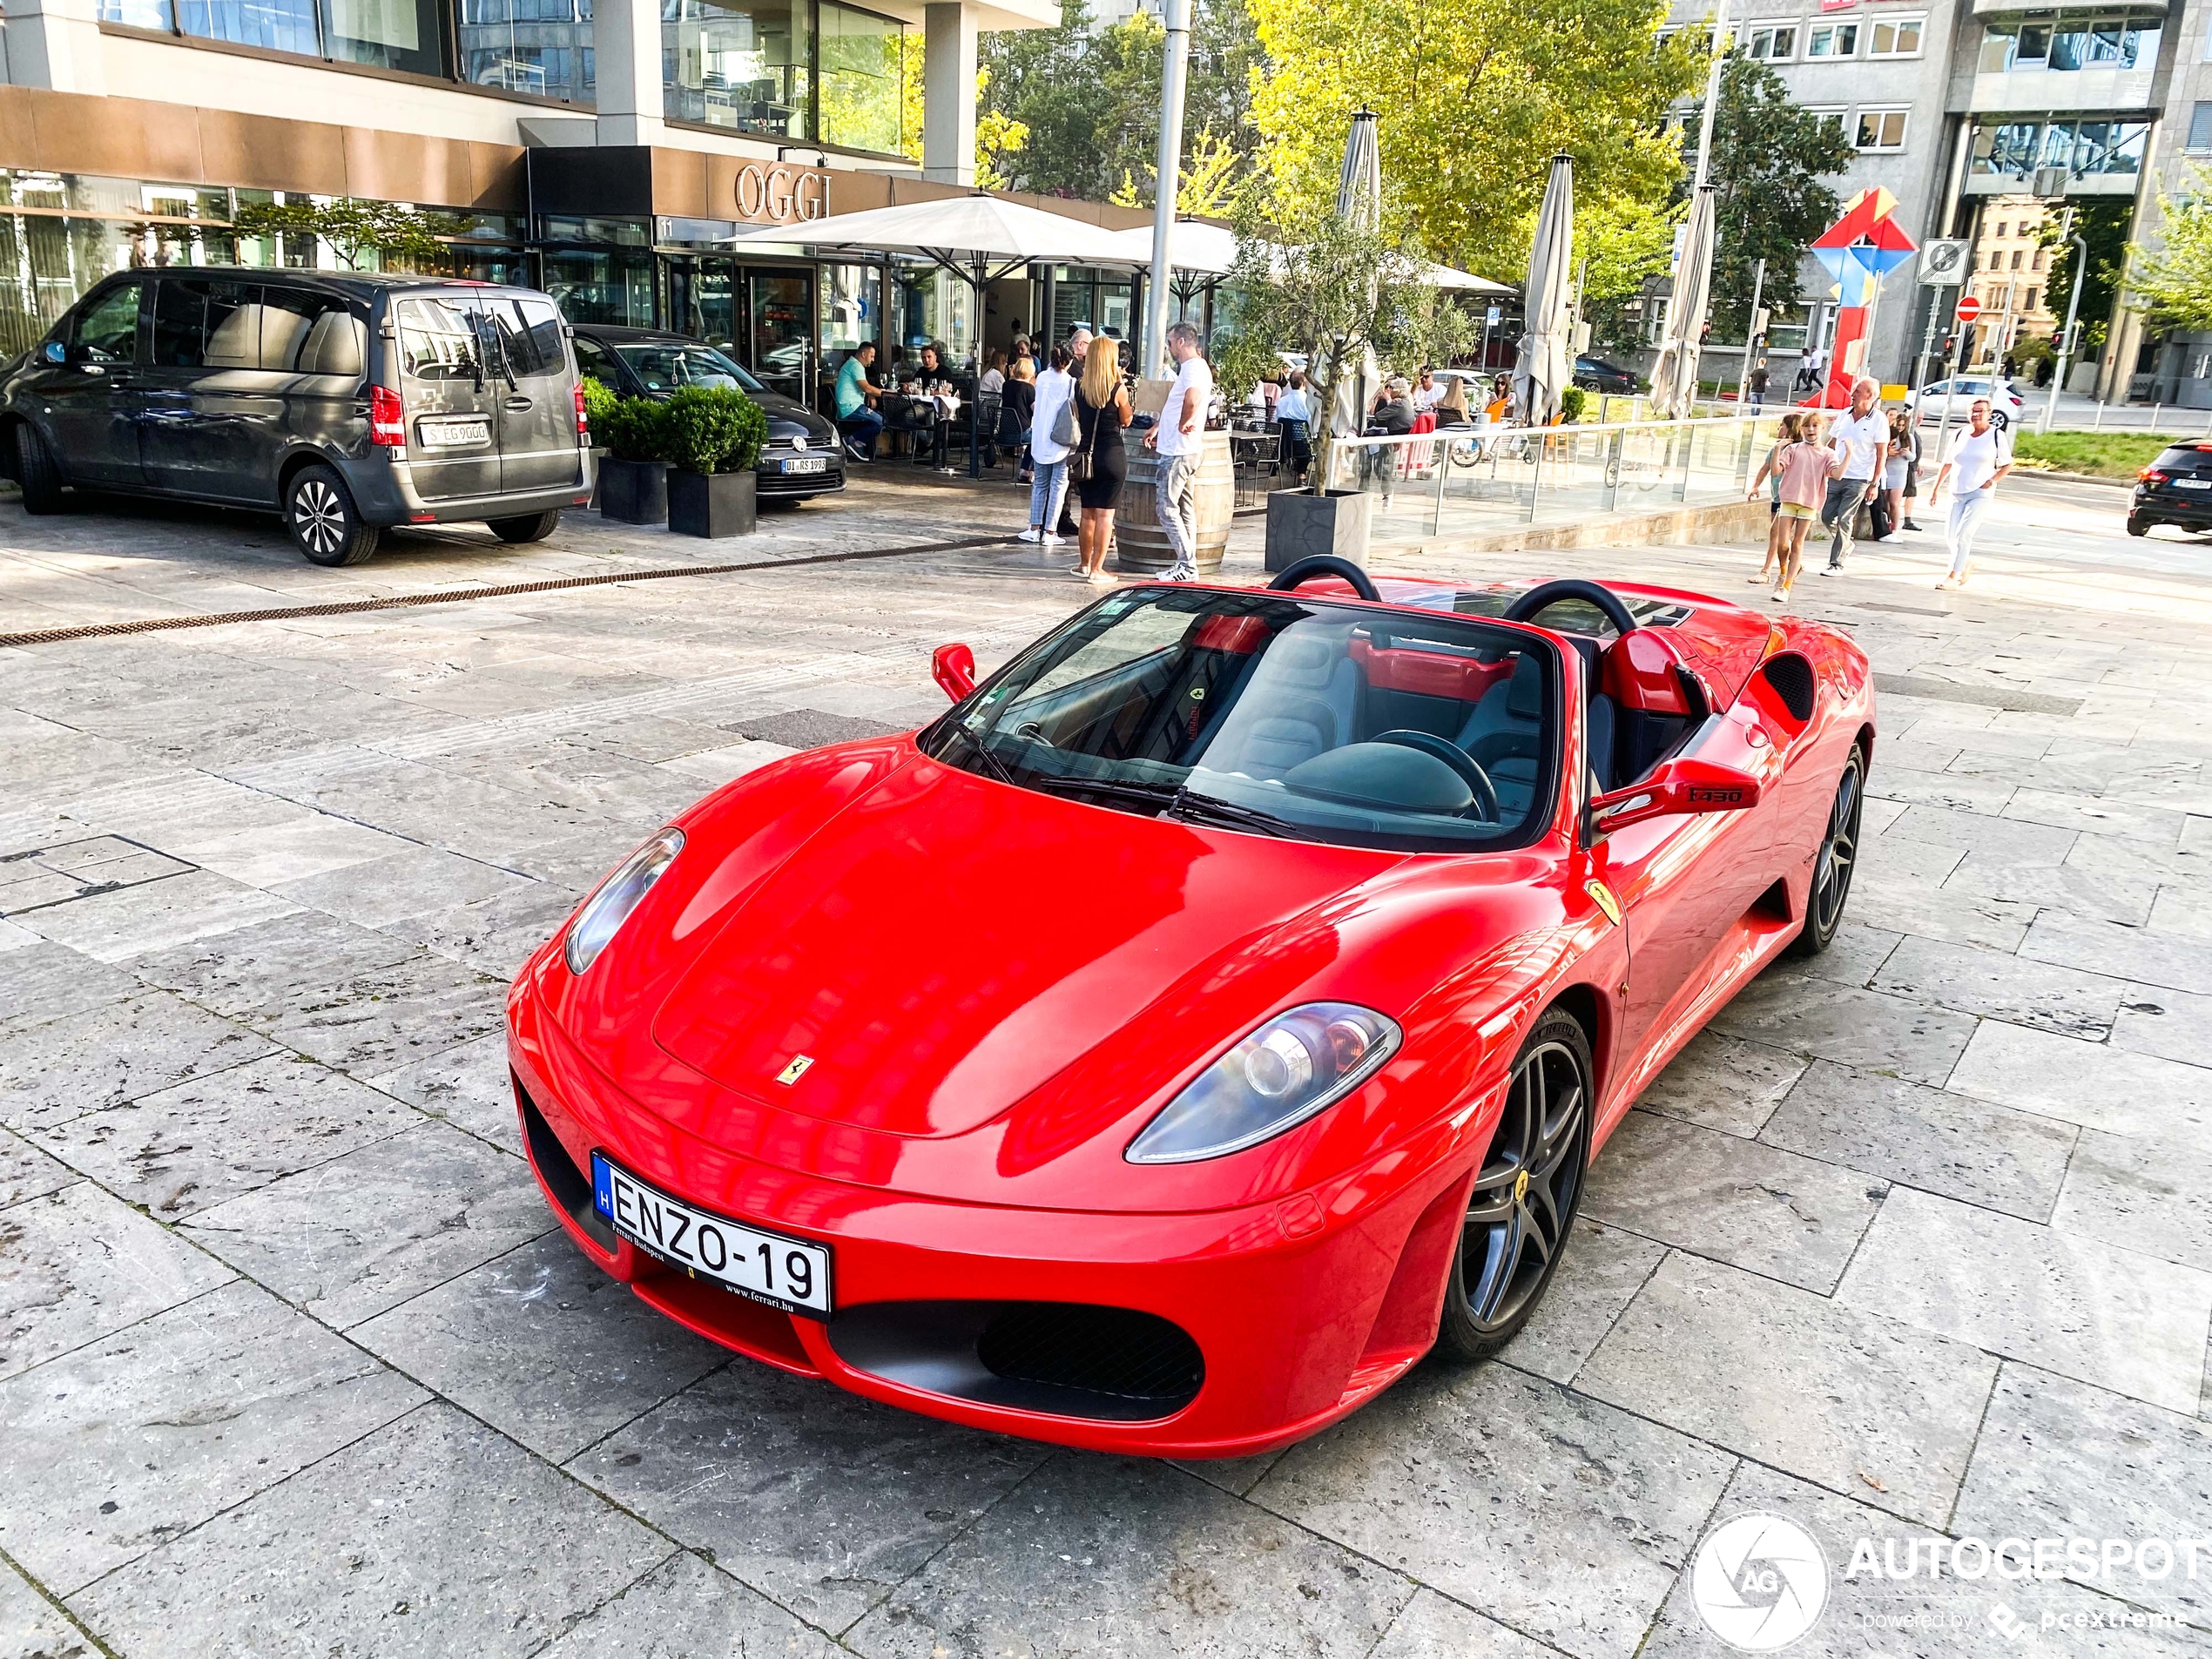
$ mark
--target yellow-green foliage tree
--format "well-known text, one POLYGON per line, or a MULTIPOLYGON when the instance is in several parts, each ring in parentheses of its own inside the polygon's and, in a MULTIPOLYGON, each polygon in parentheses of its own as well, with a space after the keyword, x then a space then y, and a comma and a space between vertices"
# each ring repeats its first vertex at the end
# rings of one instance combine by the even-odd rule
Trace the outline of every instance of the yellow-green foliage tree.
POLYGON ((1269 65, 1254 93, 1253 113, 1280 215, 1299 220, 1333 200, 1350 115, 1363 105, 1376 111, 1384 177, 1402 197, 1422 246, 1433 258, 1487 273, 1509 273, 1523 260, 1553 152, 1564 149, 1576 158, 1577 204, 1635 203, 1655 217, 1682 167, 1680 147, 1662 128, 1669 103, 1698 85, 1703 46, 1687 31, 1662 43, 1656 34, 1667 12, 1666 0, 1527 0, 1508 7, 1484 0, 1250 0, 1269 65))
POLYGON ((2127 280, 2129 305, 2148 314, 2150 322, 2188 330, 2212 330, 2212 179, 2202 170, 2192 167, 2183 181, 2183 192, 2176 197, 2160 192, 2161 239, 2156 245, 2130 244, 2127 280))
MULTIPOLYGON (((1177 211, 1179 214, 1232 219, 1238 212, 1253 175, 1231 144, 1209 129, 1187 142, 1177 189, 1177 211)), ((1157 165, 1145 166, 1141 186, 1133 170, 1124 168, 1122 181, 1109 199, 1122 206, 1150 208, 1154 206, 1157 176, 1157 165)))
MULTIPOLYGON (((991 191, 1012 188, 1005 158, 1024 149, 1030 137, 1028 126, 1003 111, 989 108, 984 96, 993 77, 989 65, 979 66, 976 80, 978 107, 975 156, 976 184, 991 191)), ((924 37, 921 30, 908 30, 902 43, 900 152, 918 163, 923 158, 924 87, 924 37)))

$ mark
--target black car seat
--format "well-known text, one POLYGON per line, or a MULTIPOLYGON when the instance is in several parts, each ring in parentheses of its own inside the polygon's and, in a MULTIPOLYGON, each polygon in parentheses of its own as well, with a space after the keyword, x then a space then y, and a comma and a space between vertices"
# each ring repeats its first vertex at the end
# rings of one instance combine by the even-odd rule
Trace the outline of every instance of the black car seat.
MULTIPOLYGON (((1540 755, 1544 695, 1543 663, 1534 651, 1522 651, 1510 677, 1485 693, 1457 738, 1458 745, 1483 765, 1503 796, 1510 785, 1515 799, 1524 807, 1534 799, 1540 755)), ((1597 689, 1597 642, 1575 639, 1591 693, 1587 699, 1590 764, 1601 792, 1614 786, 1616 709, 1613 699, 1597 689)))

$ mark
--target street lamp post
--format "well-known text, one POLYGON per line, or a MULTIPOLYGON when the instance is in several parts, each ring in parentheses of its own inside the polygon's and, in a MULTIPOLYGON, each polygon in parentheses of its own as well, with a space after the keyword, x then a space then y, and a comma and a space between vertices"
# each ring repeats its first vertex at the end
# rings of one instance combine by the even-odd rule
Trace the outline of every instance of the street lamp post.
POLYGON ((1164 7, 1165 47, 1151 266, 1140 371, 1149 375, 1157 371, 1164 354, 1171 281, 1170 241, 1177 212, 1187 71, 1190 10, 1190 0, 1167 0, 1164 7))
POLYGON ((2081 289, 2086 277, 2086 263, 2088 249, 2086 239, 2078 234, 2071 234, 2067 240, 2076 251, 2075 272, 2069 298, 2068 310, 2052 387, 2038 430, 2047 432, 2054 416, 2057 401, 2065 381, 2069 358, 2074 345, 2074 336, 2081 289))

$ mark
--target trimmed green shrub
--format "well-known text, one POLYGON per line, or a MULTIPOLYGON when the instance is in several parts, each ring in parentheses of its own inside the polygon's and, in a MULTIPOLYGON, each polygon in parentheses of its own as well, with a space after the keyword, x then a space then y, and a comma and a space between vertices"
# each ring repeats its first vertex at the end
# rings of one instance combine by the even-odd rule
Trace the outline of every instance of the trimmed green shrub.
POLYGON ((604 414, 591 410, 590 417, 595 441, 604 445, 617 459, 636 463, 664 461, 665 404, 646 397, 611 398, 604 414))
POLYGON ((767 435, 765 415, 750 397, 733 387, 683 387, 661 404, 660 457, 680 469, 702 474, 745 471, 754 468, 767 435))
POLYGON ((580 380, 585 414, 596 438, 602 421, 619 401, 617 394, 594 377, 585 374, 580 380))
POLYGON ((1588 394, 1584 388, 1570 384, 1561 390, 1561 403, 1562 420, 1569 423, 1577 422, 1581 419, 1588 401, 1588 394))

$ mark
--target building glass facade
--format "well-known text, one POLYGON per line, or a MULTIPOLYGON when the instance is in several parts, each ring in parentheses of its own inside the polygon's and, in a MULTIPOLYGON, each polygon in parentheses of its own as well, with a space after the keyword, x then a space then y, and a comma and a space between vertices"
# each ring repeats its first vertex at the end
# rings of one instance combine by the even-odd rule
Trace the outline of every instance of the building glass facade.
POLYGON ((470 84, 584 105, 596 103, 591 0, 460 0, 456 28, 461 77, 470 84))

